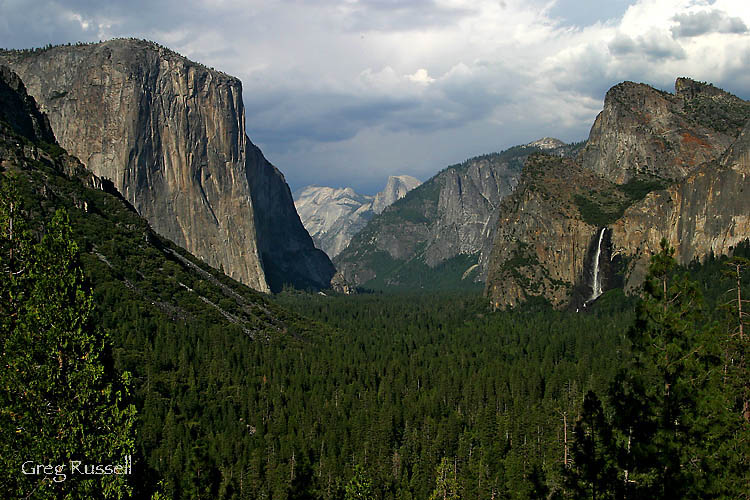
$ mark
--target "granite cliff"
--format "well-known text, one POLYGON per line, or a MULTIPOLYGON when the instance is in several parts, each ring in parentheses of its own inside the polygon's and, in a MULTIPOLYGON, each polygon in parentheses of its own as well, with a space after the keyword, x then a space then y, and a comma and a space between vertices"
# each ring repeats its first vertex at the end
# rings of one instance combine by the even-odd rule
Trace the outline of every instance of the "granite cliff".
MULTIPOLYGON (((43 233, 55 212, 62 208, 69 218, 73 237, 80 253, 80 263, 98 300, 109 301, 101 297, 115 297, 115 302, 125 298, 129 310, 147 311, 150 318, 157 317, 171 325, 204 320, 235 335, 264 339, 287 332, 286 313, 270 302, 267 297, 233 280, 154 232, 150 226, 107 180, 98 177, 57 143, 46 116, 40 112, 33 97, 28 94, 20 78, 6 66, 0 65, 0 184, 10 184, 18 196, 18 209, 25 227, 37 234, 43 233)), ((116 336, 113 340, 120 346, 126 341, 116 336)))
POLYGON ((278 290, 283 283, 325 288, 334 270, 326 256, 315 248, 294 210, 291 194, 281 174, 246 137, 241 83, 237 79, 190 61, 167 49, 146 41, 118 39, 98 44, 54 47, 46 50, 0 52, 0 60, 17 72, 48 118, 59 142, 98 176, 110 180, 157 232, 237 279, 259 291, 278 290))
POLYGON ((312 239, 304 227, 295 208, 291 192, 282 173, 265 159, 259 149, 248 140, 248 154, 246 165, 253 204, 255 208, 255 221, 259 247, 263 261, 266 277, 273 292, 279 292, 286 283, 302 289, 313 289, 328 288, 335 272, 335 268, 326 254, 315 247, 312 239))
POLYGON ((361 230, 374 215, 380 213, 387 207, 420 184, 419 179, 406 175, 389 177, 385 188, 374 196, 360 195, 351 188, 338 188, 315 186, 307 186, 295 194, 295 206, 305 227, 313 239, 315 245, 332 258, 338 255, 349 243, 354 234, 361 230))
POLYGON ((710 85, 683 78, 676 80, 674 95, 645 85, 627 82, 616 85, 607 92, 603 110, 597 117, 592 127, 587 143, 580 156, 582 164, 610 181, 622 184, 639 175, 648 175, 668 180, 679 180, 703 163, 719 157, 731 143, 743 125, 748 103, 739 98, 710 85))
POLYGON ((675 95, 627 81, 612 88, 605 99, 604 110, 598 116, 585 146, 574 162, 557 158, 540 156, 528 162, 516 192, 501 203, 496 234, 489 257, 485 292, 496 309, 513 306, 533 296, 541 296, 557 307, 580 307, 596 299, 602 290, 623 285, 630 292, 642 283, 650 256, 659 249, 659 242, 663 236, 676 248, 676 257, 683 264, 710 254, 729 254, 733 246, 750 236, 747 167, 749 103, 710 85, 682 78, 677 80, 675 95))
POLYGON ((585 272, 591 237, 597 230, 597 226, 582 219, 576 199, 586 193, 611 189, 612 183, 583 168, 572 159, 539 154, 527 159, 517 190, 501 202, 496 232, 488 259, 489 264, 486 282, 486 292, 495 307, 515 306, 532 296, 542 296, 558 307, 567 304, 573 293, 575 284, 585 272))
POLYGON ((750 237, 750 120, 742 133, 720 160, 708 162, 697 169, 689 176, 664 190, 652 192, 642 201, 627 209, 622 217, 611 226, 611 252, 613 256, 622 255, 630 257, 626 271, 627 280, 625 284, 626 291, 630 291, 641 283, 647 271, 649 256, 658 251, 661 238, 665 238, 675 250, 675 258, 684 265, 695 259, 702 259, 710 253, 717 255, 727 255, 740 242, 750 237))
MULTIPOLYGON (((335 261, 338 270, 349 283, 378 288, 394 286, 432 288, 461 285, 473 286, 483 275, 483 260, 480 255, 492 240, 497 223, 498 207, 502 199, 513 191, 518 181, 523 163, 529 155, 540 150, 538 144, 514 147, 504 152, 476 157, 443 170, 374 217, 351 241, 348 247, 338 255, 335 261)), ((549 151, 561 154, 569 153, 570 146, 555 144, 549 151)))

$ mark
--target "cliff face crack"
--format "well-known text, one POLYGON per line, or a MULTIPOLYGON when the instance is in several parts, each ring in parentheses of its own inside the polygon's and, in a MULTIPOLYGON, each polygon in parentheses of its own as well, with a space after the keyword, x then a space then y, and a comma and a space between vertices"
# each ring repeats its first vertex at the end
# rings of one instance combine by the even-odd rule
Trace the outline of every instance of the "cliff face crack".
MULTIPOLYGON (((204 204, 207 209, 213 218, 216 225, 222 229, 226 229, 222 227, 216 215, 212 206, 208 199, 206 194, 202 183, 199 177, 196 181, 198 187, 204 204)), ((198 176, 202 175, 201 174, 199 169, 198 176)))

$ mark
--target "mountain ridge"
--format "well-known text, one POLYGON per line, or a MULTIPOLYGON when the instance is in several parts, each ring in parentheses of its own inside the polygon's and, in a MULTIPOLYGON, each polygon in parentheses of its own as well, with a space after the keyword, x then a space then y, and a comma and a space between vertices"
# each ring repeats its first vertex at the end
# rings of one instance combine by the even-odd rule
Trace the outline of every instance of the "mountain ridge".
MULTIPOLYGON (((335 265, 345 280, 357 286, 382 288, 393 287, 413 287, 430 289, 430 276, 446 287, 461 287, 474 286, 484 275, 486 258, 482 257, 496 226, 497 206, 504 197, 511 193, 517 184, 523 162, 530 154, 539 151, 538 147, 525 145, 511 148, 500 153, 481 155, 443 169, 372 219, 352 240, 349 246, 334 259, 335 265), (437 276, 443 272, 450 272, 452 277, 437 276)), ((551 150, 563 155, 572 154, 576 147, 567 145, 551 150)))

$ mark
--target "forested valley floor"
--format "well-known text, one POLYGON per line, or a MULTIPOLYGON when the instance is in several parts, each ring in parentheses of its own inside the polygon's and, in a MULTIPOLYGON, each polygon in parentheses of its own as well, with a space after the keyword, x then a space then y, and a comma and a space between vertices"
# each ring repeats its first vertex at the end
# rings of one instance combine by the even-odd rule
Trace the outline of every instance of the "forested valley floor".
MULTIPOLYGON (((102 432, 100 421, 85 419, 71 429, 68 416, 87 413, 54 376, 69 382, 80 364, 111 381, 106 398, 113 399, 112 387, 127 386, 110 405, 111 421, 132 424, 132 438, 116 432, 118 450, 132 450, 136 474, 128 479, 134 498, 339 499, 511 498, 747 498, 750 466, 747 348, 746 318, 737 314, 737 289, 750 291, 747 244, 735 249, 733 258, 713 258, 685 269, 677 268, 667 247, 656 257, 641 297, 626 297, 621 290, 609 290, 583 312, 557 311, 539 301, 515 310, 492 312, 479 291, 379 293, 344 296, 288 290, 272 298, 253 292, 159 239, 121 203, 100 191, 88 190, 48 169, 27 175, 48 175, 44 198, 20 185, 19 207, 4 202, 1 215, 3 264, 11 269, 0 282, 6 306, 3 361, 24 371, 3 371, 3 446, 19 459, 18 438, 58 459, 81 453, 74 443, 60 443, 53 432, 43 440, 27 430, 50 419, 48 408, 28 399, 24 384, 33 384, 38 397, 59 409, 59 429, 81 433, 102 432), (58 323, 85 337, 59 350, 69 335, 64 328, 40 329, 33 318, 53 298, 60 305, 58 323), (34 351, 23 350, 30 335, 40 339, 34 351), (69 280, 73 288, 48 287, 55 280, 69 280), (52 208, 64 205, 71 217, 59 210, 50 223, 52 208), (79 355, 95 349, 97 361, 79 355), (30 229, 18 236, 23 221, 30 229), (85 212, 73 207, 86 201, 85 212), (136 415, 124 403, 132 401, 136 415)), ((3 460, 3 490, 28 492, 29 483, 9 454, 3 460)), ((33 489, 31 498, 59 497, 71 483, 48 484, 46 489, 33 489)), ((99 481, 87 480, 80 491, 96 491, 99 481)))
MULTIPOLYGON (((218 330, 205 340, 178 336, 168 343, 131 339, 135 345, 152 345, 150 387, 141 389, 141 451, 169 494, 185 497, 426 499, 431 498, 740 498, 748 483, 748 424, 742 417, 743 398, 747 397, 746 347, 738 344, 731 301, 736 283, 725 257, 679 270, 667 252, 655 265, 643 299, 625 296, 621 290, 611 290, 584 312, 556 311, 541 302, 508 312, 489 312, 485 298, 474 292, 380 294, 334 296, 286 291, 274 300, 297 316, 301 333, 262 342, 227 337, 218 330), (661 354, 667 352, 678 361, 662 363, 661 354)), ((741 275, 742 286, 750 290, 747 271, 741 275)), ((749 255, 745 245, 735 255, 749 255)))

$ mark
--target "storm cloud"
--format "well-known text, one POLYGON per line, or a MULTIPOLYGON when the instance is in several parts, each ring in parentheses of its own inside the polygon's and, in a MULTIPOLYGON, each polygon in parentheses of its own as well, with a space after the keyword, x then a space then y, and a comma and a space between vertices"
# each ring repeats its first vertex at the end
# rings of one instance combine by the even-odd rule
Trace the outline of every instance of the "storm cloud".
POLYGON ((695 37, 710 33, 740 34, 747 33, 748 29, 744 21, 739 17, 731 17, 725 12, 715 9, 711 10, 679 14, 672 18, 678 24, 670 29, 675 37, 695 37))

